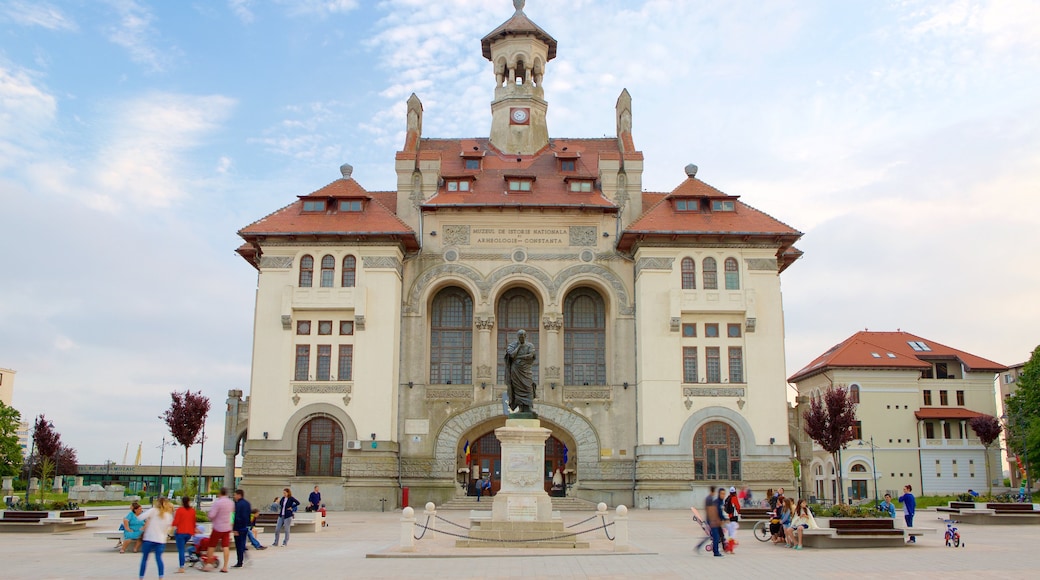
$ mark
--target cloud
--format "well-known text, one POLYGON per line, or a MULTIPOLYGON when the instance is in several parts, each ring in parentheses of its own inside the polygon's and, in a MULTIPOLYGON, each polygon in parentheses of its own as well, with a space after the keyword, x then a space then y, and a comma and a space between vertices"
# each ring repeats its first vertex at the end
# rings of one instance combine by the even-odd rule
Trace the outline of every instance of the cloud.
POLYGON ((245 24, 250 24, 255 21, 255 16, 250 7, 252 3, 251 0, 228 0, 229 7, 238 19, 245 24))
POLYGON ((359 4, 358 0, 275 0, 280 4, 286 6, 290 15, 299 16, 315 16, 323 18, 338 14, 343 14, 354 10, 358 8, 359 4))
POLYGON ((42 135, 54 122, 57 106, 55 97, 40 87, 29 70, 7 67, 0 59, 0 170, 19 165, 27 160, 31 151, 42 144, 42 135))
POLYGON ((35 1, 31 3, 18 0, 9 0, 3 8, 5 15, 16 23, 26 26, 39 26, 51 30, 63 30, 74 31, 78 28, 76 22, 59 9, 48 3, 35 1))
POLYGON ((145 65, 151 72, 161 72, 167 68, 173 56, 180 53, 176 48, 166 48, 165 52, 154 45, 155 40, 162 37, 153 24, 154 16, 148 8, 132 0, 110 0, 118 15, 118 23, 109 28, 108 37, 110 41, 128 50, 132 61, 145 65))

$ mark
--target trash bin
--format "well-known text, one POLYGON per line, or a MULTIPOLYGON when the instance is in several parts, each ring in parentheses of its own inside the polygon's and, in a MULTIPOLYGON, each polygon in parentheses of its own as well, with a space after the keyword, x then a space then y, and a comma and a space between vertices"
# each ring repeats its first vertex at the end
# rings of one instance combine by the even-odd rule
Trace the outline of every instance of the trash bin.
POLYGON ((410 491, 408 487, 402 487, 402 498, 401 505, 402 509, 409 506, 409 491, 410 491))

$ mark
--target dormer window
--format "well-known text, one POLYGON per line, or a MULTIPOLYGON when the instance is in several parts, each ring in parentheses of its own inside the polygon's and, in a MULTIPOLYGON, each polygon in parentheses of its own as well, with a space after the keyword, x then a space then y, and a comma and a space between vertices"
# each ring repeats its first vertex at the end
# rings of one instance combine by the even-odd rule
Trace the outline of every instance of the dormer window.
POLYGON ((519 178, 508 178, 508 189, 512 192, 528 192, 532 190, 533 179, 519 178))
POLYGON ((454 180, 446 180, 445 185, 446 191, 453 192, 461 191, 464 192, 470 191, 470 180, 462 180, 456 179, 454 180))
POLYGON ((675 199, 675 207, 676 211, 695 212, 699 211, 699 199, 675 199))
POLYGON ((592 180, 569 180, 569 190, 572 192, 591 192, 593 184, 592 180))
POLYGON ((719 212, 731 212, 735 211, 735 202, 731 200, 712 200, 712 211, 719 212))
POLYGON ((362 200, 340 200, 339 205, 339 211, 346 212, 362 212, 362 200))
POLYGON ((472 158, 468 158, 470 159, 465 159, 465 170, 480 170, 480 159, 472 158))
POLYGON ((303 212, 322 212, 326 210, 326 200, 305 200, 303 203, 303 212))
POLYGON ((561 171, 566 172, 573 172, 576 168, 576 164, 574 160, 561 160, 561 171))

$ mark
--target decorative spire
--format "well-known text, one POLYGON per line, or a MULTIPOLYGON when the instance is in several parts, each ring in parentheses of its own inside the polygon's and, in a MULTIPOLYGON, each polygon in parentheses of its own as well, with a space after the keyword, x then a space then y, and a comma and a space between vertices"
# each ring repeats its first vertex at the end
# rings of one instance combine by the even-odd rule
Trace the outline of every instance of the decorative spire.
POLYGON ((525 6, 525 0, 513 0, 513 4, 516 10, 517 13, 522 12, 525 6))

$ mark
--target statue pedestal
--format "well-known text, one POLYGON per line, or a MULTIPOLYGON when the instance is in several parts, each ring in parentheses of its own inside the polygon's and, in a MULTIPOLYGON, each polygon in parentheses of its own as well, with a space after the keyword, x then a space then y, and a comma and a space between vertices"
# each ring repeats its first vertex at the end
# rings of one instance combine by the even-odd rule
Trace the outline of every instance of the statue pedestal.
POLYGON ((526 547, 587 548, 589 543, 576 540, 576 536, 568 536, 558 512, 552 512, 552 501, 544 489, 545 473, 544 445, 552 431, 541 427, 538 419, 507 419, 505 427, 494 430, 501 445, 501 488, 494 497, 490 516, 485 512, 472 511, 469 537, 478 539, 456 541, 457 547, 526 547))

